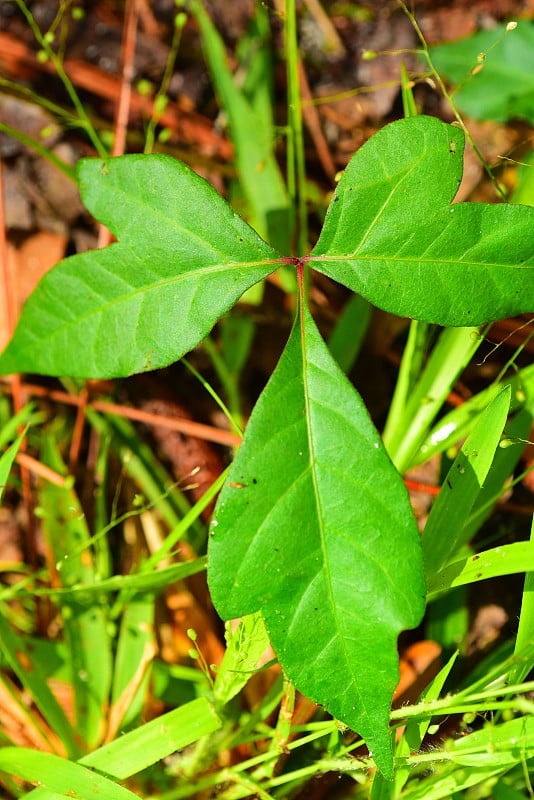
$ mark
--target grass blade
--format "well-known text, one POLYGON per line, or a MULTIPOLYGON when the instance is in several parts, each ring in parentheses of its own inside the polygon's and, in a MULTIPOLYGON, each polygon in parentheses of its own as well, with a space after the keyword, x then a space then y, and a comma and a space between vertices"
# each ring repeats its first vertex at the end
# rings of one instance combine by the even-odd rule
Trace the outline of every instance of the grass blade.
POLYGON ((24 748, 9 747, 0 749, 0 769, 8 773, 13 774, 29 782, 36 783, 60 795, 81 800, 138 800, 138 796, 118 784, 86 767, 51 754, 24 748))
MULTIPOLYGON (((107 609, 100 595, 95 594, 83 597, 67 594, 58 596, 71 670, 71 679, 74 692, 76 728, 90 749, 95 747, 103 735, 111 681, 111 641, 108 628, 107 609)), ((46 482, 40 492, 40 500, 43 512, 43 530, 54 557, 62 586, 68 588, 73 585, 97 585, 97 579, 92 552, 90 546, 91 538, 79 500, 70 485, 59 486, 46 482)), ((44 439, 44 461, 58 472, 65 473, 65 468, 51 437, 44 439)))
POLYGON ((48 686, 47 679, 44 669, 46 665, 34 658, 31 644, 27 639, 16 634, 11 628, 4 614, 0 614, 0 647, 10 667, 25 688, 30 694, 46 721, 60 739, 69 757, 74 758, 78 757, 82 751, 81 745, 63 710, 48 686))
POLYGON ((440 570, 452 554, 456 552, 466 541, 464 528, 474 503, 480 492, 490 468, 505 425, 510 403, 510 390, 506 387, 493 401, 480 418, 475 428, 463 445, 446 477, 445 481, 429 515, 422 541, 427 579, 440 570))
POLYGON ((139 772, 159 760, 195 742, 219 729, 221 723, 213 707, 206 698, 198 698, 157 718, 124 735, 81 759, 80 763, 98 769, 119 780, 123 780, 139 772))

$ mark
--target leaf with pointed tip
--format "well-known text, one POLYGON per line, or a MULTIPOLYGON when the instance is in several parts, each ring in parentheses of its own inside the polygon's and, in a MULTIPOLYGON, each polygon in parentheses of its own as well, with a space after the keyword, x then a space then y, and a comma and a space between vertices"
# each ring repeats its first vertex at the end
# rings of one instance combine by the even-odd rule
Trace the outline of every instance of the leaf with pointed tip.
POLYGON ((393 770, 388 720, 392 694, 398 679, 397 636, 402 629, 417 626, 423 613, 425 592, 419 536, 404 484, 389 459, 361 399, 332 358, 307 310, 300 313, 279 363, 250 418, 244 440, 219 499, 212 524, 209 554, 209 585, 216 608, 227 619, 261 610, 276 654, 298 689, 319 703, 365 738, 381 770, 389 776, 393 770))
POLYGON ((279 254, 263 241, 228 205, 206 181, 180 162, 164 155, 82 160, 79 170, 82 199, 91 213, 109 227, 120 243, 65 259, 44 277, 26 304, 14 337, 0 359, 0 373, 25 372, 86 377, 116 377, 165 366, 177 360, 202 340, 218 319, 236 302, 243 292, 274 270, 279 254))
POLYGON ((395 122, 382 129, 358 150, 347 167, 334 195, 319 239, 310 258, 313 267, 362 295, 372 303, 395 314, 448 326, 470 326, 534 310, 534 208, 521 206, 462 203, 450 205, 461 181, 464 138, 461 130, 431 117, 420 116, 395 122))

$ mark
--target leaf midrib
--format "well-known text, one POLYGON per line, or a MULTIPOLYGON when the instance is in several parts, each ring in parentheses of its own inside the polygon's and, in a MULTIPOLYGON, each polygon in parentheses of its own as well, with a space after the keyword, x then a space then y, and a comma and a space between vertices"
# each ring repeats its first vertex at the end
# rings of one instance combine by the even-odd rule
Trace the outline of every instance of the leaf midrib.
POLYGON ((327 557, 326 538, 322 511, 319 499, 319 493, 316 467, 317 463, 312 432, 311 417, 310 394, 308 386, 308 362, 305 345, 306 341, 305 319, 302 308, 302 296, 300 302, 301 350, 302 356, 303 386, 305 405, 305 412, 310 462, 310 467, 314 489, 314 494, 323 560, 323 568, 325 572, 325 578, 332 616, 335 622, 335 628, 337 639, 341 646, 348 672, 352 675, 353 688, 358 696, 359 704, 367 719, 369 719, 366 702, 360 690, 343 635, 333 591, 331 572, 327 557))
MULTIPOLYGON (((374 491, 372 483, 360 481, 351 474, 337 470, 332 462, 322 464, 324 469, 328 469, 333 474, 339 473, 340 477, 349 482, 355 486, 355 494, 357 497, 358 492, 367 494, 374 502, 375 506, 381 506, 386 512, 390 506, 383 496, 374 491)), ((353 546, 357 547, 369 560, 374 562, 379 568, 384 578, 384 581, 394 586, 394 582, 390 574, 381 562, 377 561, 376 557, 368 550, 358 543, 352 542, 353 546)), ((368 439, 358 430, 357 426, 352 426, 365 443, 365 446, 369 449, 373 446, 373 442, 368 439)), ((316 400, 315 404, 327 410, 331 413, 337 413, 335 408, 326 404, 316 400)), ((407 608, 410 604, 408 598, 403 593, 407 608)), ((314 457, 314 463, 318 465, 322 463, 314 457)), ((339 536, 343 538, 347 537, 340 531, 339 536)), ((346 424, 346 418, 343 418, 342 424, 346 424)))
MULTIPOLYGON (((130 302, 139 295, 144 295, 166 285, 170 285, 186 279, 195 278, 201 278, 212 273, 218 273, 234 269, 246 267, 253 268, 259 266, 273 264, 273 270, 280 266, 278 261, 271 262, 262 260, 257 262, 248 261, 229 264, 214 265, 180 273, 169 278, 161 279, 150 284, 131 289, 132 291, 94 307, 84 314, 77 315, 72 321, 65 322, 51 332, 49 336, 35 335, 35 339, 41 341, 49 341, 61 332, 77 327, 84 321, 94 316, 106 313, 114 307, 124 303, 130 302)), ((87 287, 90 291, 96 294, 94 287, 87 283, 82 275, 74 273, 74 277, 87 287)), ((117 277, 114 273, 104 268, 105 272, 112 276, 117 277)))
POLYGON ((333 255, 310 255, 308 261, 315 262, 363 261, 368 262, 422 263, 432 265, 436 264, 469 266, 475 268, 498 268, 520 270, 534 268, 534 256, 530 259, 522 263, 510 263, 479 261, 456 259, 449 259, 441 257, 429 257, 416 255, 403 257, 395 255, 376 255, 360 254, 356 253, 333 255))

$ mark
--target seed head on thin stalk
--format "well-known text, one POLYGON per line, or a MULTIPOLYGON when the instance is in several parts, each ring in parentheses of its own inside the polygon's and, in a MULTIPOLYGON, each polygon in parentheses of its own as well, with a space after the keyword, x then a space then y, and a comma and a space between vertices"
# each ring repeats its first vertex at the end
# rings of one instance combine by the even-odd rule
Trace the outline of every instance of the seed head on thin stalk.
MULTIPOLYGON (((496 192, 503 201, 507 200, 505 193, 494 175, 491 168, 487 163, 475 142, 458 109, 453 98, 447 89, 440 75, 434 65, 430 55, 429 48, 422 31, 416 20, 414 15, 408 8, 403 0, 398 0, 400 6, 409 19, 421 43, 422 47, 421 54, 425 59, 436 82, 451 108, 457 122, 495 188, 496 192)), ((517 27, 517 23, 511 22, 506 27, 506 32, 512 31, 517 27)))

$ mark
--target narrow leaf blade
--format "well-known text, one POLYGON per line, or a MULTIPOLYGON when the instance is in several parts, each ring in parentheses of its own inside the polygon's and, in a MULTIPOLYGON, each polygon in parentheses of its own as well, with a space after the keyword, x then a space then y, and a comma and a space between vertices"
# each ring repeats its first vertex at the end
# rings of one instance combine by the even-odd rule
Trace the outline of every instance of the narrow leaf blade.
MULTIPOLYGON (((67 593, 59 596, 59 604, 63 626, 74 698, 74 707, 77 731, 89 748, 94 748, 99 742, 104 732, 106 712, 111 682, 112 662, 112 643, 109 631, 109 621, 106 607, 98 595, 82 597, 67 593)), ((44 537, 58 567, 59 580, 63 588, 79 585, 96 585, 97 577, 91 545, 91 537, 79 498, 70 484, 60 486, 45 481, 39 492, 44 537)), ((67 474, 55 441, 49 436, 43 443, 43 462, 61 474, 67 474)))
POLYGON ((123 780, 139 772, 154 763, 214 732, 221 727, 221 722, 212 706, 206 698, 200 697, 158 717, 121 736, 108 744, 83 757, 80 761, 81 764, 97 769, 118 780, 123 780))
POLYGON ((97 800, 101 798, 108 800, 135 800, 138 796, 125 788, 85 767, 54 755, 20 747, 5 747, 0 750, 0 769, 17 776, 27 781, 36 783, 58 794, 81 800, 97 800))
POLYGON ((209 554, 209 581, 214 603, 225 619, 261 610, 275 651, 295 686, 365 737, 380 769, 388 776, 392 770, 392 755, 388 724, 391 697, 398 679, 397 636, 402 629, 417 625, 423 613, 425 592, 419 536, 404 485, 386 454, 362 402, 329 353, 307 311, 300 313, 280 362, 251 417, 245 437, 215 511, 209 554))
POLYGON ((450 557, 470 540, 464 535, 464 528, 474 503, 481 491, 493 461, 507 417, 510 405, 510 389, 506 386, 481 415, 474 429, 462 446, 450 469, 428 517, 423 538, 423 550, 427 580, 440 571, 450 557))
POLYGON ((40 710, 47 723, 58 736, 70 757, 78 757, 82 750, 82 745, 76 733, 73 729, 63 709, 49 687, 47 680, 47 664, 33 657, 33 651, 32 646, 27 637, 20 636, 13 630, 4 615, 0 614, 0 650, 8 664, 40 710))
POLYGON ((219 318, 237 301, 241 294, 272 271, 278 255, 234 212, 209 184, 181 162, 163 155, 82 160, 79 170, 81 195, 89 211, 109 228, 120 242, 102 250, 95 250, 64 260, 43 278, 26 305, 14 337, 0 359, 0 372, 31 371, 48 374, 88 377, 117 377, 168 365, 198 344, 219 318))
POLYGON ((13 464, 27 432, 26 428, 5 451, 0 457, 0 501, 1 501, 5 487, 7 484, 8 480, 13 464))
MULTIPOLYGON (((193 2, 191 8, 201 30, 207 61, 218 97, 227 114, 235 153, 235 161, 240 183, 248 203, 254 225, 258 231, 277 247, 289 251, 292 225, 289 196, 274 151, 276 136, 270 107, 263 103, 262 114, 235 79, 229 68, 224 43, 201 2, 193 2)), ((268 17, 265 9, 258 5, 254 22, 260 29, 254 42, 252 58, 258 68, 258 60, 263 60, 260 88, 260 93, 270 86, 271 78, 269 67, 268 17)), ((252 64, 249 62, 247 72, 249 77, 252 64)))
POLYGON ((428 584, 428 595, 430 601, 443 592, 454 588, 505 575, 527 572, 534 572, 534 545, 530 542, 520 542, 494 548, 463 558, 449 564, 441 571, 429 577, 428 584))
POLYGON ((534 211, 531 207, 466 203, 450 205, 462 177, 463 133, 457 128, 430 117, 417 117, 398 121, 382 129, 355 154, 337 188, 320 237, 310 257, 315 268, 367 298, 371 303, 398 315, 448 326, 470 326, 534 310, 534 211))

